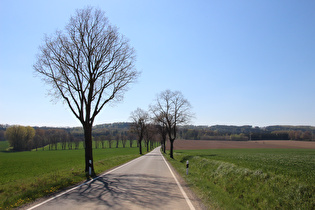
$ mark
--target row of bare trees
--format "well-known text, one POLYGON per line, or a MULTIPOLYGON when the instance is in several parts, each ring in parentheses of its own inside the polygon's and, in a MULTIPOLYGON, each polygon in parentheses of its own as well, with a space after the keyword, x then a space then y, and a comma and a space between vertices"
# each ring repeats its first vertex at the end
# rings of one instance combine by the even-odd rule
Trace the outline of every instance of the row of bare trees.
POLYGON ((127 131, 122 131, 120 132, 116 130, 112 132, 108 131, 101 135, 97 135, 93 137, 94 142, 96 150, 98 148, 106 148, 106 141, 107 143, 108 148, 118 148, 121 142, 123 148, 129 146, 130 148, 136 146, 134 145, 135 141, 135 135, 131 132, 129 130, 127 131), (129 142, 129 145, 126 144, 129 142))
POLYGON ((53 149, 57 150, 59 144, 61 144, 61 147, 64 151, 66 148, 71 149, 78 149, 79 145, 80 139, 73 137, 70 133, 63 129, 34 129, 33 127, 27 126, 14 125, 7 128, 5 132, 5 137, 8 141, 10 146, 13 150, 18 151, 24 151, 41 148, 44 150, 47 145, 49 150, 53 149))
POLYGON ((143 155, 142 148, 142 144, 143 140, 145 141, 145 145, 147 149, 148 152, 150 148, 151 150, 153 145, 153 142, 156 142, 158 138, 157 133, 157 126, 152 122, 148 112, 140 108, 137 108, 136 110, 132 112, 130 118, 132 119, 133 123, 131 127, 131 129, 136 135, 138 139, 137 144, 138 142, 139 148, 139 153, 143 155))
POLYGON ((70 150, 75 149, 79 149, 80 141, 81 143, 82 139, 74 136, 69 132, 67 130, 61 129, 36 129, 36 134, 33 141, 34 141, 34 149, 42 148, 44 150, 47 145, 49 150, 56 150, 58 149, 58 145, 61 145, 61 149, 64 150, 68 149, 70 150))
MULTIPOLYGON (((7 128, 5 132, 5 136, 13 150, 18 151, 25 151, 34 149, 38 150, 38 148, 51 150, 55 150, 59 149, 66 150, 79 149, 82 141, 85 148, 84 139, 82 135, 72 134, 69 129, 57 128, 51 128, 47 129, 39 128, 34 129, 33 127, 27 126, 14 125, 7 128)), ((121 144, 124 149, 127 146, 132 147, 140 145, 135 142, 136 137, 134 133, 128 130, 122 131, 115 130, 113 131, 104 131, 103 133, 93 136, 94 148, 117 148, 121 146, 121 144)), ((156 142, 152 135, 146 134, 146 139, 151 139, 150 142, 156 142)), ((145 145, 148 149, 152 147, 149 143, 145 145)))
MULTIPOLYGON (((160 93, 156 98, 153 105, 150 106, 148 111, 138 108, 131 113, 131 118, 133 122, 133 130, 137 135, 138 139, 138 143, 141 145, 143 138, 147 144, 150 139, 154 139, 155 135, 159 134, 159 136, 164 153, 165 153, 166 141, 168 138, 170 142, 170 157, 173 158, 173 144, 177 136, 178 128, 179 125, 188 123, 193 116, 191 112, 191 106, 187 99, 185 99, 181 92, 177 91, 166 90, 160 93)), ((142 154, 141 146, 139 146, 140 154, 142 154)))

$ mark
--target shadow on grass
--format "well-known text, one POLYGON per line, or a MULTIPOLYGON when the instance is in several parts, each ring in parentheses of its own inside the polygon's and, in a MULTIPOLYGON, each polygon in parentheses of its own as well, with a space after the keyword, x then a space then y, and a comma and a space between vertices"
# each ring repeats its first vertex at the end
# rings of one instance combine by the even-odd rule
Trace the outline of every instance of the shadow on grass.
POLYGON ((1 153, 17 153, 28 152, 32 152, 28 150, 23 151, 21 150, 3 150, 1 151, 0 152, 1 153))

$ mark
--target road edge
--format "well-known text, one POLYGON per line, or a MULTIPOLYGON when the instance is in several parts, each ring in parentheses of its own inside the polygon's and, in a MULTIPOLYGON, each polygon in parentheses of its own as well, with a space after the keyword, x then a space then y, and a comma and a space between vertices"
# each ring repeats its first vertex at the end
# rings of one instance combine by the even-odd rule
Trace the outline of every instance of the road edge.
MULTIPOLYGON (((198 210, 206 210, 208 209, 205 204, 201 201, 203 200, 197 196, 195 192, 191 189, 190 188, 185 180, 177 171, 172 165, 164 156, 162 152, 160 151, 161 154, 164 159, 171 169, 173 173, 182 187, 188 197, 192 203, 195 209, 198 210)), ((166 156, 166 153, 165 154, 166 156)))

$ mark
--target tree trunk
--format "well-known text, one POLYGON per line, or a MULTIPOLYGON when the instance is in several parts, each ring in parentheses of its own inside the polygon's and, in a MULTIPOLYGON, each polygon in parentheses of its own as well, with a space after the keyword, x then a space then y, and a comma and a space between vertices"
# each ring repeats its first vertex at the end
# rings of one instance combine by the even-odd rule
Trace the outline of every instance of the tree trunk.
POLYGON ((142 139, 141 141, 140 138, 138 142, 139 146, 140 155, 142 155, 142 147, 141 143, 142 139))
POLYGON ((84 127, 85 143, 85 169, 86 177, 89 178, 89 176, 94 177, 95 177, 94 165, 93 161, 92 144, 92 125, 88 123, 87 123, 82 127, 84 127), (91 171, 91 175, 90 173, 91 171))
POLYGON ((166 154, 166 140, 167 139, 163 138, 163 142, 162 145, 164 154, 165 152, 166 154))
POLYGON ((175 139, 170 139, 170 145, 171 143, 170 148, 170 158, 174 159, 173 154, 173 143, 175 139))

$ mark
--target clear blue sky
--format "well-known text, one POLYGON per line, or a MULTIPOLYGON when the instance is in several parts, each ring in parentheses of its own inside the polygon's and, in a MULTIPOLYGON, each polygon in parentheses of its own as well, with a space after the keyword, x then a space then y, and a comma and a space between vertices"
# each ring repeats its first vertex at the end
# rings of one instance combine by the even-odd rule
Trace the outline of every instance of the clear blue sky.
POLYGON ((75 10, 83 8, 88 5, 97 7, 105 11, 111 23, 119 27, 119 32, 127 37, 137 53, 136 68, 143 73, 137 83, 133 85, 126 94, 123 102, 105 107, 96 119, 95 124, 129 121, 130 112, 139 107, 147 110, 157 94, 166 89, 181 91, 190 102, 196 115, 191 124, 200 125, 216 125, 214 124, 263 126, 270 125, 315 125, 315 1, 268 0, 254 1, 250 0, 202 1, 169 0, 149 1, 110 0, 68 1, 60 0, 48 1, 0 0, 0 124, 11 124, 47 126, 79 126, 80 124, 66 105, 61 102, 53 103, 47 93, 48 88, 39 78, 35 77, 33 68, 38 50, 45 34, 50 34, 58 29, 63 30, 71 15, 75 15, 75 10))

